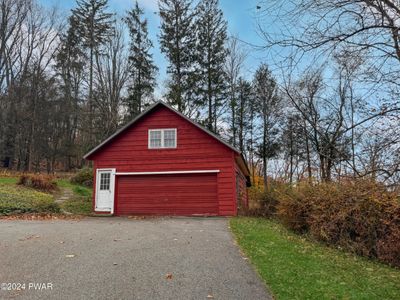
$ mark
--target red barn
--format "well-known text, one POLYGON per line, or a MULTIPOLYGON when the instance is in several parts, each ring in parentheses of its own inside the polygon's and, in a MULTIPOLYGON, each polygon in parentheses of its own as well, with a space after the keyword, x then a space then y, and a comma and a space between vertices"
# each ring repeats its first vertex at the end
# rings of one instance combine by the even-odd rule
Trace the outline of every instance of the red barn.
POLYGON ((163 215, 212 215, 229 216, 236 215, 239 208, 248 205, 246 186, 250 185, 249 170, 241 153, 236 149, 212 133, 174 109, 162 102, 157 102, 144 112, 84 156, 84 158, 93 161, 94 173, 94 187, 93 208, 96 213, 107 213, 117 215, 144 214, 163 215))

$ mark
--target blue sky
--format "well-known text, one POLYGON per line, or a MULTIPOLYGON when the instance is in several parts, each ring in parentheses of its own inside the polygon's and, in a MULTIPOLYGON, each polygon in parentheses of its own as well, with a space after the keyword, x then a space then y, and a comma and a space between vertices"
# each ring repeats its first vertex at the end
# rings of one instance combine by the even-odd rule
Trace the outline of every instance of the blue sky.
MULTIPOLYGON (((225 17, 228 22, 228 33, 235 36, 249 44, 262 45, 262 40, 257 33, 256 26, 256 6, 261 0, 220 0, 220 5, 223 11, 225 17)), ((159 88, 163 85, 163 81, 167 78, 166 71, 167 62, 160 51, 157 36, 159 33, 159 16, 154 13, 158 11, 157 0, 139 0, 139 4, 145 9, 146 15, 149 21, 149 33, 154 45, 153 53, 155 62, 159 68, 159 88)), ((270 63, 263 58, 265 53, 252 49, 244 44, 248 49, 248 55, 244 67, 244 76, 250 79, 260 62, 264 61, 270 63)), ((71 8, 76 6, 76 0, 38 0, 41 4, 48 7, 53 6, 57 6, 64 14, 69 14, 71 8)), ((110 11, 116 12, 119 16, 123 16, 127 10, 134 6, 134 0, 109 0, 109 7, 110 11)))

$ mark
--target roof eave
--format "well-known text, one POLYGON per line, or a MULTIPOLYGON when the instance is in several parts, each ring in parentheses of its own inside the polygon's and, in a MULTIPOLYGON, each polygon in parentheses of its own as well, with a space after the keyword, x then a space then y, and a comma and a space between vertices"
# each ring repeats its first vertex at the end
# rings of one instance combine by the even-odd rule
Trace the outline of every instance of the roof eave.
POLYGON ((240 151, 228 143, 212 132, 193 121, 189 118, 180 112, 171 107, 162 101, 158 101, 152 105, 146 110, 137 116, 131 121, 117 131, 105 140, 91 150, 82 157, 85 159, 90 159, 90 156, 107 144, 117 136, 136 122, 140 119, 146 115, 159 105, 162 105, 167 108, 176 113, 183 118, 198 128, 210 135, 229 148, 238 154, 241 155, 240 151))
POLYGON ((150 106, 149 108, 138 115, 133 119, 102 142, 87 153, 82 157, 85 159, 89 159, 90 161, 90 156, 107 144, 126 129, 128 128, 141 118, 146 115, 162 102, 159 101, 150 106))

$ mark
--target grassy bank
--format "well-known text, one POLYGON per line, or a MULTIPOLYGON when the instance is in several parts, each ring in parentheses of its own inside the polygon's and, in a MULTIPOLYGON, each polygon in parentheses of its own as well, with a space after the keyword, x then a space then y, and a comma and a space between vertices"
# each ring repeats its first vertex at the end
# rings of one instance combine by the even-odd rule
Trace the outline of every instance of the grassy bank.
POLYGON ((60 204, 61 208, 65 211, 77 215, 88 215, 92 213, 92 188, 86 187, 71 183, 69 180, 57 180, 57 185, 61 188, 70 189, 74 193, 72 198, 60 204))
POLYGON ((46 213, 59 213, 63 211, 77 215, 89 215, 92 210, 92 189, 87 187, 81 186, 77 184, 72 184, 68 179, 60 179, 56 180, 57 186, 59 190, 53 193, 41 192, 31 188, 19 185, 17 186, 18 178, 14 177, 0 177, 0 216, 17 215, 36 213, 46 213), (65 191, 63 190, 71 190, 71 198, 60 204, 55 203, 55 199, 65 191))
POLYGON ((59 206, 55 203, 52 195, 21 186, 16 185, 17 179, 10 177, 0 178, 0 216, 16 214, 33 213, 59 213, 59 206))
POLYGON ((241 248, 248 257, 277 299, 400 299, 400 270, 392 268, 380 263, 372 261, 315 243, 311 242, 300 236, 287 231, 282 225, 270 220, 258 218, 240 218, 231 219, 231 228, 241 248))

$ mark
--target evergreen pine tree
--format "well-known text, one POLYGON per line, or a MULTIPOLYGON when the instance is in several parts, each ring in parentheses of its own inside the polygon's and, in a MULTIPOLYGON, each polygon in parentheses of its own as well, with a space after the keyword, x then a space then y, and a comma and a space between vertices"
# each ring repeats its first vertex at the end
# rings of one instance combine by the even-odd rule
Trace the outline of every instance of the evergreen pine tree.
POLYGON ((242 67, 246 56, 243 50, 240 46, 236 37, 230 37, 226 45, 227 51, 227 55, 225 61, 225 65, 224 72, 226 77, 227 93, 226 98, 228 103, 229 110, 229 114, 227 120, 230 125, 229 132, 231 136, 230 140, 236 148, 237 138, 236 118, 237 106, 237 85, 241 72, 242 67))
POLYGON ((55 69, 62 80, 61 87, 64 91, 65 97, 70 97, 75 87, 75 81, 80 79, 84 68, 86 57, 79 37, 77 31, 77 18, 73 15, 68 18, 68 30, 64 33, 60 34, 60 46, 55 59, 55 69))
POLYGON ((218 111, 222 106, 226 91, 224 67, 227 52, 225 48, 225 44, 227 40, 227 23, 224 19, 222 11, 219 7, 219 0, 201 0, 197 8, 196 28, 197 40, 196 50, 197 71, 200 80, 197 84, 197 93, 201 107, 207 108, 207 119, 206 123, 209 130, 217 132, 218 111))
POLYGON ((177 106, 179 111, 190 114, 193 98, 193 86, 195 81, 194 76, 194 64, 195 58, 193 54, 195 46, 194 13, 192 9, 192 0, 160 0, 159 5, 161 21, 161 32, 159 37, 161 49, 161 52, 165 54, 169 62, 168 71, 170 78, 168 84, 167 98, 170 103, 177 106))
POLYGON ((89 116, 89 144, 92 140, 93 120, 93 78, 94 58, 99 52, 99 47, 107 41, 113 29, 113 23, 112 18, 113 14, 106 12, 107 8, 108 0, 77 0, 77 8, 73 9, 72 12, 77 21, 77 31, 82 40, 82 43, 85 48, 89 50, 89 92, 88 96, 89 116))
POLYGON ((140 113, 143 107, 145 99, 153 94, 156 82, 155 79, 157 68, 154 64, 150 50, 154 46, 148 36, 147 19, 142 19, 143 15, 143 9, 139 7, 137 0, 135 6, 132 10, 129 11, 127 17, 124 18, 129 30, 130 39, 129 70, 131 83, 128 89, 129 94, 126 100, 129 116, 132 117, 140 113))
POLYGON ((254 76, 254 89, 256 105, 257 105, 258 114, 257 114, 261 121, 261 135, 262 133, 261 141, 258 146, 259 155, 262 159, 264 184, 265 189, 267 189, 268 183, 267 177, 268 173, 268 163, 270 159, 277 155, 279 147, 279 124, 281 116, 282 100, 279 94, 276 80, 266 64, 261 64, 258 68, 254 76))
POLYGON ((65 149, 66 163, 66 170, 72 168, 72 158, 76 152, 75 140, 77 135, 79 114, 80 87, 83 76, 86 59, 86 57, 79 38, 77 34, 77 21, 74 15, 71 15, 68 20, 68 28, 66 32, 60 35, 60 46, 55 58, 55 70, 60 78, 59 87, 61 91, 62 102, 63 104, 64 130, 63 149, 65 149))
POLYGON ((242 78, 239 78, 238 83, 238 99, 236 117, 236 122, 238 142, 237 143, 241 152, 245 154, 246 133, 248 132, 251 125, 250 114, 251 104, 253 101, 253 93, 251 83, 247 81, 242 78))

